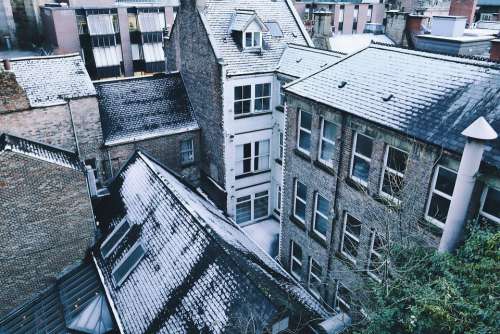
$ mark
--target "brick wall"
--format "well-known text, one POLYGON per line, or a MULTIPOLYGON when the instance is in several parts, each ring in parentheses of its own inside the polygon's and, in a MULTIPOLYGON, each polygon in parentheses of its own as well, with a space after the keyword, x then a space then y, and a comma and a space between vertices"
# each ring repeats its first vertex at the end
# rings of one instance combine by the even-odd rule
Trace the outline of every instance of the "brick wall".
MULTIPOLYGON (((373 228, 380 233, 390 231, 393 239, 411 237, 409 241, 430 247, 437 247, 441 230, 425 222, 424 215, 436 162, 457 164, 459 157, 360 119, 293 95, 287 95, 287 125, 285 169, 283 188, 283 218, 280 245, 280 259, 285 268, 290 269, 290 244, 292 240, 301 246, 303 251, 302 268, 302 282, 307 286, 310 256, 322 266, 324 286, 322 298, 330 304, 334 303, 335 283, 338 279, 357 296, 362 300, 365 296, 365 283, 372 280, 366 273, 373 228), (405 186, 401 199, 401 205, 397 207, 382 198, 379 191, 383 173, 385 151, 388 145, 410 152, 405 175, 405 186), (350 177, 350 170, 354 132, 364 133, 374 139, 367 187, 358 186, 350 177), (340 253, 344 217, 347 212, 361 222, 361 231, 356 264, 352 263, 340 253), (335 150, 332 168, 328 168, 317 161, 321 126, 320 117, 335 123, 337 127, 335 150), (310 156, 305 155, 297 150, 297 108, 313 113, 312 130, 312 147, 310 156), (330 201, 329 216, 330 223, 325 241, 313 233, 313 215, 314 197, 317 192, 330 201), (293 207, 295 178, 307 186, 307 200, 305 225, 293 218, 293 207)), ((480 191, 476 191, 468 216, 473 217, 479 201, 480 191)))
POLYGON ((109 147, 106 148, 110 158, 113 171, 115 175, 123 165, 134 152, 139 149, 147 153, 160 162, 186 178, 193 185, 198 186, 200 177, 199 167, 201 151, 200 150, 200 131, 198 130, 168 136, 164 136, 136 142, 109 147), (194 147, 194 162, 187 165, 182 165, 180 159, 180 141, 188 139, 193 139, 194 147))
POLYGON ((15 73, 0 70, 0 87, 3 89, 0 89, 0 114, 8 112, 15 110, 23 110, 29 108, 29 102, 25 92, 18 84, 15 77, 15 73))
POLYGON ((63 268, 83 258, 88 247, 93 242, 94 228, 93 215, 87 191, 86 181, 84 173, 7 151, 0 154, 0 238, 2 242, 0 246, 0 282, 2 289, 0 296, 0 317, 14 307, 19 305, 49 285, 63 268))
POLYGON ((201 171, 210 176, 221 185, 225 186, 224 147, 222 86, 222 67, 218 64, 207 34, 195 5, 195 0, 181 2, 169 42, 167 44, 167 67, 170 71, 175 69, 180 70, 198 122, 201 128, 201 171))

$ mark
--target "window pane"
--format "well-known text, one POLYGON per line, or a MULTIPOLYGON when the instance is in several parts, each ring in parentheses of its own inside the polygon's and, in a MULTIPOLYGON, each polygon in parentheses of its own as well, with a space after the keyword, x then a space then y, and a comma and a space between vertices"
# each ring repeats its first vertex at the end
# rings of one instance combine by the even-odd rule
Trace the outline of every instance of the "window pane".
POLYGON ((437 176, 435 188, 436 189, 442 192, 451 196, 453 192, 454 187, 456 178, 456 173, 453 172, 449 170, 443 168, 439 168, 438 176, 437 176))
POLYGON ((319 277, 321 277, 322 273, 322 268, 316 261, 312 260, 311 263, 311 272, 315 275, 319 277))
POLYGON ((268 199, 267 190, 265 193, 266 196, 255 198, 254 203, 254 219, 256 219, 264 217, 268 215, 268 199))
POLYGON ((255 87, 255 95, 256 97, 260 97, 264 96, 263 90, 263 86, 265 85, 261 84, 256 84, 255 87))
POLYGON ((245 46, 247 47, 251 47, 252 45, 252 34, 251 32, 247 32, 245 35, 245 46))
POLYGON ((243 96, 242 93, 243 95, 243 87, 239 86, 240 87, 235 87, 234 90, 235 100, 241 100, 243 96))
POLYGON ((352 235, 359 237, 361 232, 361 223, 356 219, 349 215, 347 215, 346 226, 346 231, 348 232, 352 235))
POLYGON ((306 200, 307 188, 305 185, 299 182, 297 182, 297 196, 305 201, 306 200))
POLYGON ((183 140, 185 141, 181 141, 181 151, 188 151, 192 150, 192 140, 183 140))
POLYGON ((330 143, 323 140, 321 146, 321 151, 320 156, 321 160, 328 161, 329 163, 332 159, 333 161, 334 149, 334 145, 330 143))
POLYGON ((356 145, 356 149, 355 147, 356 152, 368 158, 371 158, 372 150, 372 139, 366 136, 359 134, 357 134, 356 145))
MULTIPOLYGON (((236 223, 240 224, 251 220, 251 204, 250 200, 245 201, 247 202, 238 203, 236 206, 236 223)), ((245 196, 244 198, 249 198, 249 196, 245 196)), ((240 202, 240 199, 236 200, 240 202)))
POLYGON ((295 243, 293 243, 293 256, 301 261, 302 259, 302 248, 295 243))
POLYGON ((328 216, 329 206, 329 201, 322 197, 323 196, 318 195, 317 204, 317 210, 326 216, 328 216))
POLYGON ((489 188, 486 196, 482 211, 494 216, 500 218, 500 191, 497 191, 499 190, 493 188, 489 188))
POLYGON ((370 258, 370 262, 368 270, 370 271, 375 275, 380 278, 384 276, 383 274, 384 270, 384 261, 383 261, 377 256, 373 253, 371 253, 370 258))
POLYGON ((299 147, 304 150, 309 152, 310 151, 311 141, 311 136, 310 134, 306 132, 301 130, 299 134, 299 147))
POLYGON ((345 234, 344 239, 343 250, 349 255, 354 258, 358 257, 357 256, 358 248, 358 242, 349 236, 345 234))
POLYGON ((389 148, 387 159, 387 166, 392 169, 400 172, 403 173, 405 172, 407 163, 408 155, 404 152, 394 148, 390 147, 389 148))
POLYGON ((379 253, 381 253, 384 247, 384 243, 383 240, 377 232, 374 237, 373 250, 379 253))
POLYGON ((254 46, 260 46, 261 44, 261 33, 259 32, 254 32, 254 46))
POLYGON ((251 159, 245 159, 243 162, 243 173, 247 173, 251 171, 251 159))
POLYGON ((235 102, 234 105, 234 110, 235 114, 239 114, 243 113, 243 103, 241 102, 235 102))
POLYGON ((244 101, 242 104, 242 112, 245 113, 250 113, 250 108, 251 102, 249 101, 244 101))
POLYGON ((352 175, 357 178, 366 182, 368 181, 369 171, 370 166, 368 162, 356 156, 354 156, 353 167, 352 175))
POLYGON ((262 102, 262 109, 265 110, 269 110, 270 108, 270 98, 264 98, 262 102))
POLYGON ((318 214, 316 214, 315 220, 315 224, 314 229, 319 233, 324 236, 326 236, 327 232, 328 225, 328 221, 324 218, 318 214))
POLYGON ((336 132, 337 128, 335 125, 335 124, 325 120, 323 124, 323 137, 324 137, 332 141, 335 141, 336 132))
POLYGON ((297 262, 292 260, 292 270, 296 275, 300 276, 301 274, 301 268, 302 268, 300 264, 297 262))
POLYGON ((310 130, 311 129, 312 119, 312 115, 306 112, 302 111, 300 113, 300 127, 310 130))
POLYGON ((305 214, 306 208, 305 204, 297 200, 296 199, 295 211, 295 215, 300 218, 300 219, 305 220, 305 214))
POLYGON ((260 111, 264 110, 263 105, 263 100, 261 99, 256 99, 255 102, 255 109, 256 111, 260 111))
POLYGON ((435 193, 433 193, 429 207, 429 210, 428 215, 444 223, 445 223, 449 208, 450 204, 450 200, 447 199, 435 193))
POLYGON ((269 155, 261 157, 258 158, 256 170, 263 170, 268 169, 270 168, 269 163, 269 155))
POLYGON ((403 187, 403 178, 386 170, 384 173, 384 175, 382 187, 382 192, 391 196, 398 198, 400 197, 401 191, 403 187))
POLYGON ((251 97, 251 85, 245 85, 247 86, 243 86, 243 98, 248 99, 252 98, 251 97))

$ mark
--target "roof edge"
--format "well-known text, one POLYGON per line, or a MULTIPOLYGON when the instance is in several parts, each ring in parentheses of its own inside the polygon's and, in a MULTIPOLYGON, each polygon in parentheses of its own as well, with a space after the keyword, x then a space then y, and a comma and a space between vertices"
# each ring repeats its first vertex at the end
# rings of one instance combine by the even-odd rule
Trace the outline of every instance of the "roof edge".
POLYGON ((77 51, 76 53, 72 53, 59 55, 38 56, 19 57, 15 58, 11 58, 9 59, 11 62, 29 60, 51 59, 67 58, 74 57, 80 57, 81 60, 81 56, 77 51))
POLYGON ((304 25, 291 1, 292 0, 285 0, 285 1, 299 28, 309 47, 310 46, 314 47, 314 44, 311 38, 307 32, 304 25))

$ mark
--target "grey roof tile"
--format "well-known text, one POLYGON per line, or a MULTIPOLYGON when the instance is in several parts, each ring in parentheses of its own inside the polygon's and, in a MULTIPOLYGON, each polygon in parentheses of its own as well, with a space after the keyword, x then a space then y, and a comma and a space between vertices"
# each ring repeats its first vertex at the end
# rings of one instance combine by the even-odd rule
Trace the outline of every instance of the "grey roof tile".
POLYGON ((192 108, 181 77, 179 73, 170 73, 146 77, 103 82, 96 82, 96 89, 98 93, 98 98, 103 134, 106 145, 113 145, 191 130, 199 128, 194 116, 192 108))
POLYGON ((215 44, 214 47, 220 52, 229 75, 262 72, 274 72, 287 43, 294 43, 308 46, 308 39, 305 35, 305 31, 300 28, 301 23, 294 17, 295 10, 288 0, 279 1, 263 0, 207 0, 207 7, 203 13, 207 20, 211 35, 215 44), (264 46, 262 52, 243 51, 228 32, 236 10, 253 10, 263 22, 273 21, 278 23, 283 33, 283 37, 272 37, 270 30, 263 33, 264 46))
POLYGON ((96 92, 82 60, 78 54, 55 56, 41 57, 11 59, 11 69, 14 73, 19 84, 25 91, 28 97, 31 107, 43 107, 61 104, 65 103, 64 98, 79 98, 89 96, 94 96, 96 92))
POLYGON ((304 316, 325 317, 330 314, 319 303, 271 258, 252 241, 246 235, 237 225, 228 219, 209 202, 143 153, 137 151, 110 185, 110 196, 97 213, 102 227, 109 229, 103 233, 105 237, 124 216, 134 226, 106 259, 99 255, 96 259, 106 286, 116 308, 120 324, 125 333, 241 333, 241 320, 246 324, 251 314, 255 315, 256 332, 260 332, 270 319, 283 309, 293 308, 304 316), (147 250, 146 254, 119 287, 114 286, 112 272, 127 250, 140 240, 147 250))
POLYGON ((8 151, 20 154, 62 166, 80 171, 83 171, 83 167, 76 153, 71 152, 58 148, 44 144, 22 138, 6 134, 0 134, 0 155, 4 152, 8 151))
MULTIPOLYGON (((373 45, 315 74, 296 81, 288 86, 287 91, 325 104, 398 131, 410 136, 445 148, 457 152, 462 152, 466 140, 460 133, 480 116, 484 116, 496 131, 500 133, 500 65, 489 62, 433 54, 380 45, 373 45), (342 89, 338 87, 342 81, 348 82, 342 89), (383 101, 392 95, 388 101, 383 101)), ((498 139, 491 143, 492 149, 485 154, 485 160, 492 165, 500 166, 500 143, 498 139)))

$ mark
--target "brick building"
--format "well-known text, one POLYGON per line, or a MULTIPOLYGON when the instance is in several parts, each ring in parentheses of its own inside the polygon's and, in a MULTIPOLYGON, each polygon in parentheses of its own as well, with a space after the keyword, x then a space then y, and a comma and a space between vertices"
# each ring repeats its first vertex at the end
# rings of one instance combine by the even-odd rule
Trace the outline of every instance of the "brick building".
POLYGON ((24 58, 13 59, 3 63, 7 70, 0 70, 0 83, 2 88, 0 92, 0 131, 38 141, 64 149, 78 153, 81 160, 94 169, 99 180, 103 181, 106 176, 106 169, 104 165, 104 156, 101 148, 103 143, 96 92, 80 56, 74 55, 24 58))
MULTIPOLYGON (((366 282, 384 280, 384 247, 386 240, 399 243, 400 238, 429 247, 436 247, 450 223, 448 212, 454 200, 453 189, 461 176, 457 172, 466 138, 459 134, 482 115, 496 131, 500 130, 498 85, 500 76, 498 64, 382 46, 372 46, 311 76, 295 81, 286 88, 287 110, 285 171, 283 189, 283 212, 280 257, 282 264, 317 296, 333 307, 338 307, 358 317, 369 312, 364 294, 366 282), (366 68, 370 68, 370 76, 365 75, 366 68)), ((488 143, 470 202, 463 205, 468 220, 500 224, 500 145, 497 139, 488 143)))
POLYGON ((87 250, 94 242, 95 228, 94 217, 87 187, 87 180, 83 167, 76 154, 50 146, 9 135, 1 134, 0 140, 0 235, 2 242, 0 249, 0 258, 2 265, 0 272, 0 283, 3 287, 0 296, 0 314, 4 315, 10 309, 32 298, 34 294, 49 286, 63 268, 84 257, 87 250))
POLYGON ((138 148, 147 152, 195 185, 199 184, 200 136, 199 127, 195 119, 193 109, 188 97, 181 77, 179 73, 170 73, 143 77, 95 82, 99 104, 100 113, 104 138, 104 148, 108 162, 112 169, 111 175, 114 175, 138 148))

